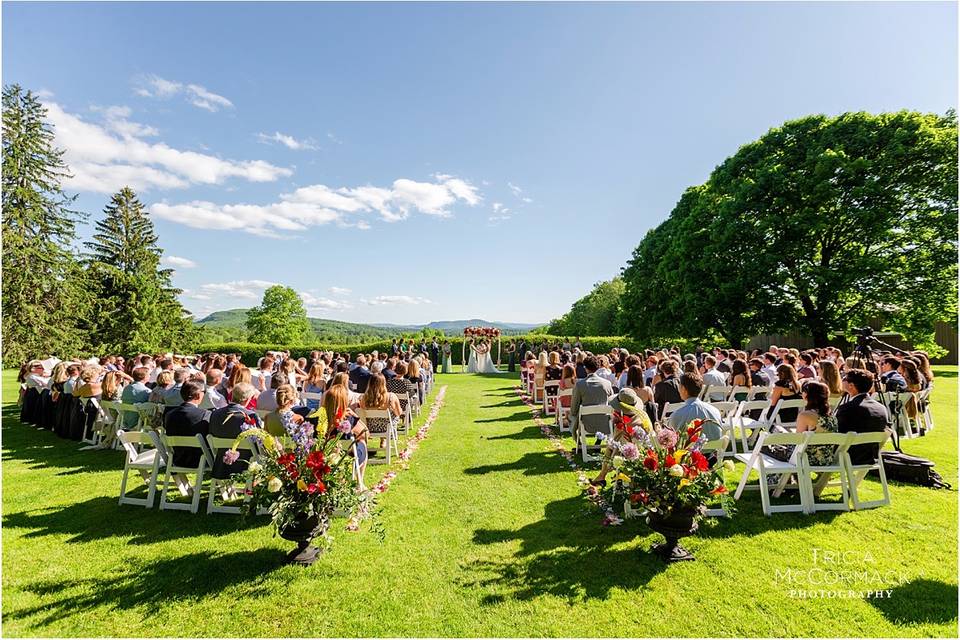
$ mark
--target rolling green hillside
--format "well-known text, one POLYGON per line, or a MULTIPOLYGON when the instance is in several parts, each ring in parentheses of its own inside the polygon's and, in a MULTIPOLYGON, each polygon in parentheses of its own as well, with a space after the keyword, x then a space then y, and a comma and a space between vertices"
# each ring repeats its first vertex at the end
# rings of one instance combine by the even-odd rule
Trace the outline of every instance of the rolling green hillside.
MULTIPOLYGON (((393 325, 387 324, 371 325, 316 318, 309 318, 311 329, 314 335, 308 342, 328 342, 338 344, 348 344, 370 342, 395 337, 402 334, 420 333, 425 329, 431 334, 438 332, 453 336, 461 335, 464 328, 468 326, 495 326, 500 328, 505 335, 516 335, 526 333, 539 325, 528 324, 491 322, 479 319, 432 322, 426 325, 393 325)), ((245 342, 248 336, 245 326, 248 309, 233 309, 213 313, 196 322, 197 326, 202 327, 204 333, 200 341, 206 343, 223 342, 245 342)))

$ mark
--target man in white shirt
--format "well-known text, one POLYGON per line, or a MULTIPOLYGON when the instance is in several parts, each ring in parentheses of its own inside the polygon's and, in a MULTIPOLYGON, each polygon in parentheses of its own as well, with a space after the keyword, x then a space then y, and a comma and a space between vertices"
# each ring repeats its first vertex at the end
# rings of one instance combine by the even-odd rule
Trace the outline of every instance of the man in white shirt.
POLYGON ((646 359, 646 367, 644 371, 644 380, 646 385, 652 385, 652 378, 656 375, 657 369, 657 360, 655 356, 651 356, 646 359))
POLYGON ((767 380, 767 386, 773 386, 777 380, 776 365, 775 367, 776 357, 772 352, 769 352, 764 354, 763 358, 764 364, 760 372, 767 380))
POLYGON ((206 374, 206 388, 203 399, 200 405, 200 409, 217 409, 225 407, 228 404, 226 399, 220 392, 218 388, 223 378, 223 372, 218 369, 210 369, 206 374))
POLYGON ((711 401, 721 401, 725 400, 725 393, 710 393, 709 387, 721 387, 726 386, 726 377, 716 369, 717 360, 713 355, 708 355, 704 357, 704 372, 702 378, 703 382, 708 388, 708 399, 711 401))

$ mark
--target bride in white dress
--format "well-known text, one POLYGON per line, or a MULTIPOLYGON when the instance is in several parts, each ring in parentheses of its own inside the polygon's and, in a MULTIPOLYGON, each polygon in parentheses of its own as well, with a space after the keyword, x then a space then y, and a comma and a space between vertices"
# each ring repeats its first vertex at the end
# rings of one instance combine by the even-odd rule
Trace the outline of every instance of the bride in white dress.
POLYGON ((470 345, 470 353, 467 371, 471 373, 500 373, 493 361, 490 354, 490 345, 483 340, 478 343, 470 345))

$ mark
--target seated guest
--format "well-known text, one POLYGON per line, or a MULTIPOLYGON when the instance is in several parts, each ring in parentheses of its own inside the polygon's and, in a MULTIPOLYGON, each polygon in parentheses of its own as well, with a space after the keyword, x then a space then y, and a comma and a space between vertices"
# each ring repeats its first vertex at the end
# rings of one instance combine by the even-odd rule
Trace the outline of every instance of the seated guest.
POLYGON ((703 384, 708 387, 709 400, 714 401, 721 401, 725 400, 725 394, 721 392, 714 393, 710 391, 710 387, 721 387, 726 386, 726 376, 716 368, 717 361, 714 355, 706 355, 703 360, 703 367, 704 371, 702 376, 703 384))
MULTIPOLYGON (((385 361, 379 361, 384 366, 378 367, 381 371, 380 371, 386 380, 388 381, 397 376, 396 368, 397 364, 400 360, 396 357, 391 357, 385 361)), ((373 372, 372 368, 370 372, 373 372)))
MULTIPOLYGON (((174 436, 192 436, 198 434, 205 436, 208 432, 210 412, 200 409, 199 405, 203 397, 203 389, 201 385, 193 381, 188 380, 182 384, 179 390, 182 401, 181 405, 169 408, 164 417, 164 428, 167 435, 174 436)), ((192 468, 198 466, 202 452, 199 448, 182 448, 174 450, 173 465, 192 468)))
POLYGON ((341 421, 345 419, 351 422, 352 426, 349 433, 341 433, 341 437, 346 440, 355 442, 355 453, 359 466, 359 475, 358 482, 362 491, 367 458, 367 429, 364 424, 355 420, 356 416, 349 405, 349 391, 345 385, 335 385, 330 387, 329 392, 324 394, 323 407, 327 416, 328 430, 324 437, 329 438, 334 437, 338 429, 337 416, 340 416, 341 421))
POLYGON ((167 407, 176 407, 182 404, 182 400, 180 392, 181 387, 188 379, 190 374, 190 370, 185 368, 180 368, 175 370, 173 375, 174 383, 166 392, 163 397, 163 404, 167 407))
POLYGON ((667 359, 661 363, 661 380, 654 385, 654 401, 657 405, 658 415, 663 415, 664 408, 667 403, 677 403, 682 401, 679 386, 679 380, 676 376, 676 372, 677 364, 672 360, 667 359))
MULTIPOLYGON (((395 377, 385 380, 387 391, 393 394, 408 394, 410 398, 418 397, 418 393, 417 386, 406 377, 408 369, 407 363, 403 361, 398 361, 395 366, 395 377)), ((401 414, 406 411, 408 401, 398 397, 400 404, 401 414)))
POLYGON ((703 387, 703 379, 698 373, 684 373, 679 380, 679 392, 684 405, 673 412, 669 418, 669 426, 676 431, 684 428, 691 422, 698 419, 703 420, 703 433, 710 441, 722 437, 721 425, 723 420, 719 410, 715 407, 698 399, 703 387))
POLYGON ((356 365, 349 373, 349 377, 351 384, 355 387, 357 392, 362 394, 366 391, 367 385, 371 376, 371 372, 366 365, 366 357, 359 353, 356 357, 356 365))
POLYGON ((212 368, 206 372, 205 379, 206 390, 202 401, 200 407, 204 409, 218 409, 226 407, 228 403, 226 398, 221 393, 221 385, 223 377, 223 373, 220 369, 212 368))
MULTIPOLYGON (((332 386, 342 386, 347 390, 348 396, 348 405, 351 410, 356 410, 359 406, 361 395, 349 389, 349 378, 347 372, 337 372, 331 379, 324 394, 324 398, 332 386)), ((321 405, 325 401, 321 398, 321 405)))
MULTIPOLYGON (((326 390, 326 367, 322 360, 320 361, 314 361, 304 381, 302 390, 304 393, 321 394, 326 390)), ((320 405, 320 399, 307 399, 306 405, 311 412, 316 411, 320 405)))
POLYGON ((159 372, 155 384, 148 398, 148 402, 159 404, 163 404, 166 393, 174 385, 174 373, 171 369, 159 372))
MULTIPOLYGON (((808 431, 820 433, 836 433, 838 429, 837 419, 832 413, 829 402, 830 394, 827 384, 817 381, 809 381, 804 385, 802 394, 805 401, 804 410, 798 414, 796 432, 801 433, 808 431)), ((831 445, 809 445, 806 450, 807 458, 812 466, 823 466, 831 464, 834 460, 835 454, 835 447, 831 445)))
POLYGON ((820 378, 822 382, 826 384, 828 388, 831 397, 838 397, 843 395, 843 391, 841 378, 837 364, 831 360, 822 360, 820 363, 821 374, 820 378))
MULTIPOLYGON (((764 387, 769 386, 766 377, 762 372, 763 366, 763 361, 759 358, 754 357, 749 360, 748 365, 751 382, 751 387, 764 387)), ((765 399, 765 394, 760 394, 764 397, 760 398, 758 395, 758 399, 765 399)))
MULTIPOLYGON (((590 484, 597 486, 602 486, 606 484, 605 477, 612 469, 612 459, 618 449, 618 445, 626 444, 634 441, 634 437, 627 432, 628 427, 645 432, 652 432, 653 426, 647 413, 643 408, 643 402, 631 387, 626 387, 620 391, 616 397, 609 401, 609 405, 614 409, 614 432, 613 437, 609 439, 605 448, 600 473, 590 484)), ((631 365, 637 369, 638 374, 642 379, 642 368, 638 365, 631 365)))
MULTIPOLYGON (((231 401, 223 407, 213 410, 209 419, 209 435, 220 438, 235 439, 242 432, 260 423, 260 419, 254 411, 247 410, 243 407, 259 392, 249 383, 240 383, 233 388, 231 401)), ((227 449, 221 449, 215 452, 212 477, 218 479, 228 479, 234 474, 244 471, 251 456, 251 451, 240 451, 240 456, 237 462, 229 465, 223 461, 223 455, 227 449)))
MULTIPOLYGON (((796 371, 790 364, 782 364, 777 367, 777 380, 773 386, 770 398, 770 411, 771 413, 780 400, 795 400, 801 398, 801 388, 796 371)), ((781 422, 786 422, 791 423, 796 421, 799 410, 795 408, 781 410, 778 415, 781 422)))
POLYGON ((741 359, 737 359, 731 364, 730 379, 730 385, 734 387, 746 387, 748 391, 743 391, 739 392, 734 396, 734 400, 740 402, 747 400, 749 394, 749 389, 753 386, 753 378, 749 372, 747 362, 741 359))
POLYGON ((644 370, 640 364, 634 364, 627 369, 626 388, 632 389, 639 399, 642 407, 650 421, 651 425, 657 422, 657 409, 656 405, 653 401, 653 393, 651 389, 644 384, 644 370))
MULTIPOLYGON (((297 399, 297 394, 292 385, 282 383, 270 391, 274 391, 270 397, 275 406, 266 416, 264 421, 266 430, 272 435, 277 436, 289 435, 294 427, 304 422, 304 417, 292 411, 297 399)), ((271 381, 272 386, 281 375, 285 378, 284 374, 276 373, 271 381)), ((258 400, 258 410, 263 409, 258 400)), ((261 397, 268 392, 264 392, 261 397)))
POLYGON ((544 369, 544 380, 551 381, 557 381, 561 379, 562 369, 560 365, 560 353, 553 351, 548 354, 548 360, 547 365, 544 369))
POLYGON ((881 373, 880 380, 882 389, 887 392, 899 393, 907 390, 907 383, 903 376, 898 371, 901 365, 901 361, 895 357, 889 356, 883 359, 881 365, 881 373))
MULTIPOLYGON (((382 374, 375 374, 369 378, 367 389, 360 399, 359 406, 362 414, 362 409, 381 410, 389 410, 389 423, 381 418, 368 418, 365 425, 370 433, 376 435, 385 434, 391 425, 395 425, 401 414, 400 402, 394 393, 388 392, 385 379, 382 374)), ((381 448, 383 445, 383 439, 381 439, 381 448)))
MULTIPOLYGON (((590 406, 605 405, 613 394, 612 384, 607 380, 599 377, 596 373, 599 367, 596 357, 588 356, 584 358, 583 365, 587 374, 585 378, 577 382, 573 389, 571 400, 571 409, 570 414, 571 424, 575 430, 579 424, 579 415, 581 407, 590 406)), ((595 431, 603 429, 607 424, 607 416, 597 415, 589 415, 584 417, 584 423, 588 430, 595 431)))
MULTIPOLYGON (((573 389, 577 382, 575 366, 571 363, 568 363, 564 365, 561 376, 559 389, 564 390, 573 389)), ((560 405, 565 408, 569 408, 571 403, 571 396, 560 396, 560 405)))
POLYGON ((800 365, 797 371, 799 379, 803 380, 806 379, 816 379, 817 377, 816 371, 813 366, 813 356, 809 353, 802 353, 800 356, 800 365))
MULTIPOLYGON (((851 399, 840 405, 835 412, 838 425, 837 432, 842 433, 854 432, 858 433, 881 432, 888 427, 886 411, 881 403, 869 397, 874 384, 874 375, 862 369, 850 369, 845 376, 845 390, 851 399)), ((853 465, 870 464, 876 461, 879 454, 879 446, 874 444, 850 446, 849 453, 853 465)))
POLYGON ((273 411, 278 408, 278 403, 276 397, 277 388, 288 383, 286 375, 283 371, 272 375, 269 389, 260 393, 257 399, 256 410, 273 411))
POLYGON ((415 387, 419 403, 422 405, 424 401, 425 391, 425 378, 422 374, 420 363, 421 358, 417 357, 412 359, 408 365, 406 376, 407 380, 411 382, 415 387))
MULTIPOLYGON (((151 391, 145 384, 149 374, 148 370, 144 367, 133 368, 132 375, 133 382, 124 387, 121 396, 121 402, 132 405, 134 404, 148 402, 151 391)), ((136 412, 129 411, 125 411, 123 415, 123 424, 125 429, 132 429, 138 424, 139 416, 136 412)))

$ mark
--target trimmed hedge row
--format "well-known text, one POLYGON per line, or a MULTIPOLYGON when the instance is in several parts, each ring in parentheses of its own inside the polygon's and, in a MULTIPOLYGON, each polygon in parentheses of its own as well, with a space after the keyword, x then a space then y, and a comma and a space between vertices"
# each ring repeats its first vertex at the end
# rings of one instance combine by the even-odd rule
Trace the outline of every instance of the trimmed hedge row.
MULTIPOLYGON (((215 343, 199 345, 195 352, 200 353, 214 352, 239 354, 243 363, 248 366, 255 366, 259 358, 270 350, 289 350, 293 357, 308 357, 311 351, 332 351, 350 353, 351 357, 358 353, 368 353, 372 351, 389 352, 392 344, 392 340, 382 340, 374 342, 347 345, 337 344, 319 344, 294 346, 244 343, 215 343)), ((585 350, 595 353, 604 353, 615 347, 627 348, 633 353, 646 347, 628 337, 582 337, 581 342, 585 350)), ((501 361, 505 365, 507 360, 505 351, 508 340, 518 340, 523 337, 529 345, 538 345, 545 341, 549 343, 563 343, 565 336, 553 336, 537 334, 522 336, 502 337, 504 351, 501 361)), ((451 344, 453 364, 458 365, 462 363, 461 357, 463 341, 463 337, 447 337, 451 344)), ((669 345, 679 347, 684 351, 693 350, 693 344, 682 341, 669 345)), ((492 356, 496 358, 495 347, 492 356)))

